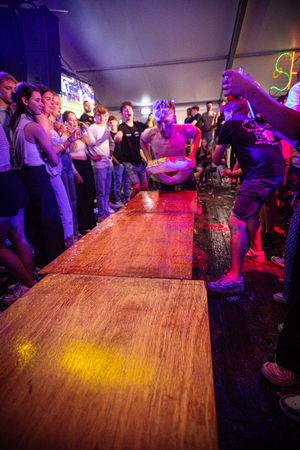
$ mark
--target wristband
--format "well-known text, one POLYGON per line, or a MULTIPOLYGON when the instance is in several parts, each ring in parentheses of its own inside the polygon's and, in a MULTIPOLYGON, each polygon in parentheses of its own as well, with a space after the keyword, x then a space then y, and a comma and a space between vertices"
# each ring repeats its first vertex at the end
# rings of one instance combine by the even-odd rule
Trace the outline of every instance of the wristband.
POLYGON ((250 102, 250 101, 252 98, 256 93, 260 87, 257 83, 256 86, 256 87, 252 92, 250 96, 247 100, 250 102))

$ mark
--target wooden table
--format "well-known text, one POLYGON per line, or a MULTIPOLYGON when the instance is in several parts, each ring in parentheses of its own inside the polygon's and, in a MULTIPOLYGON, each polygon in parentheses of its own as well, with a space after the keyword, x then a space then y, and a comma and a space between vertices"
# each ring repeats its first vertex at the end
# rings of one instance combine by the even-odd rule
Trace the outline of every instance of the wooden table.
POLYGON ((124 207, 120 209, 118 213, 130 212, 139 213, 190 213, 197 214, 197 192, 195 191, 166 192, 158 191, 141 191, 128 203, 124 207))
POLYGON ((135 277, 192 279, 193 238, 194 230, 194 213, 186 213, 136 214, 129 212, 119 214, 114 214, 110 216, 65 252, 39 272, 43 274, 52 273, 64 273, 135 277))
POLYGON ((8 450, 88 450, 92 449, 131 450, 218 449, 217 434, 206 290, 202 281, 103 277, 71 275, 48 275, 0 316, 1 349, 0 356, 0 436, 1 448, 8 450))

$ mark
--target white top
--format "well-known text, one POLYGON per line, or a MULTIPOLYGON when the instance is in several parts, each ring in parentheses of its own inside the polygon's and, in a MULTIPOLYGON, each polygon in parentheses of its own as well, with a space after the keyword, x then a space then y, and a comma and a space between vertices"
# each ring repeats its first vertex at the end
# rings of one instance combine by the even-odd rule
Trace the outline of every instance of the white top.
POLYGON ((31 143, 26 140, 24 131, 27 125, 33 121, 24 114, 22 114, 19 121, 18 125, 14 133, 14 142, 15 154, 14 169, 20 169, 23 165, 32 166, 37 166, 46 165, 42 157, 43 153, 41 148, 38 143, 31 143))
POLYGON ((300 82, 298 82, 291 88, 288 94, 287 102, 286 103, 286 107, 293 109, 300 112, 300 82))
POLYGON ((110 165, 110 151, 113 152, 114 148, 114 142, 109 131, 105 126, 101 126, 94 123, 89 128, 89 130, 93 135, 96 141, 96 146, 90 147, 90 151, 92 155, 101 155, 101 160, 93 162, 96 169, 97 168, 104 168, 110 165))
POLYGON ((87 158, 86 153, 87 155, 87 148, 86 143, 81 140, 76 140, 73 144, 70 149, 70 153, 72 157, 73 158, 77 159, 75 158, 84 157, 85 159, 87 158))
POLYGON ((3 128, 1 124, 0 125, 0 167, 8 166, 10 163, 10 158, 9 143, 3 128))
POLYGON ((37 147, 37 144, 33 143, 31 143, 25 140, 25 144, 27 153, 27 162, 24 164, 27 166, 38 166, 45 165, 45 163, 41 157, 40 152, 37 147))

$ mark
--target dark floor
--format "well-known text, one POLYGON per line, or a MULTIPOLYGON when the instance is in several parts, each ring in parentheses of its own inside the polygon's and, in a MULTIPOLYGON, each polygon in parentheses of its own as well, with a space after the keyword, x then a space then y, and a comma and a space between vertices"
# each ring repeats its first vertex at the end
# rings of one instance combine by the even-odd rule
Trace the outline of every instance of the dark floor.
MULTIPOLYGON (((243 272, 245 283, 245 294, 224 294, 208 292, 208 302, 210 319, 215 388, 220 450, 269 450, 292 450, 300 449, 300 423, 295 422, 285 416, 278 407, 279 396, 291 393, 300 393, 300 387, 281 388, 271 384, 260 373, 261 365, 266 361, 273 361, 279 334, 276 327, 284 320, 288 307, 275 302, 272 297, 277 292, 281 292, 283 288, 283 269, 273 265, 270 261, 272 255, 280 255, 285 241, 284 226, 284 219, 278 218, 275 230, 276 241, 273 247, 265 252, 266 258, 265 264, 259 264, 249 261, 244 263, 243 272)), ((228 227, 228 219, 237 189, 214 187, 207 187, 199 193, 204 214, 195 217, 194 261, 193 278, 211 281, 219 278, 230 264, 230 233, 228 227)))
MULTIPOLYGON (((263 378, 260 372, 261 365, 266 361, 273 361, 279 334, 277 330, 278 324, 284 321, 288 306, 274 302, 272 298, 274 293, 283 291, 283 269, 275 267, 270 261, 271 255, 280 255, 285 239, 283 219, 279 218, 276 227, 276 241, 273 247, 266 252, 266 262, 262 265, 251 262, 245 262, 243 268, 246 292, 242 294, 225 295, 208 292, 208 302, 210 319, 217 413, 220 450, 300 450, 300 423, 295 422, 285 416, 278 407, 279 394, 300 393, 300 387, 280 388, 273 385, 263 378)), ((237 189, 214 186, 199 190, 203 214, 195 217, 194 261, 193 278, 209 281, 219 278, 230 264, 230 233, 228 227, 228 220, 237 189)), ((5 293, 7 287, 13 279, 10 275, 0 274, 0 295, 5 293), (8 277, 7 281, 1 281, 2 276, 8 277)))

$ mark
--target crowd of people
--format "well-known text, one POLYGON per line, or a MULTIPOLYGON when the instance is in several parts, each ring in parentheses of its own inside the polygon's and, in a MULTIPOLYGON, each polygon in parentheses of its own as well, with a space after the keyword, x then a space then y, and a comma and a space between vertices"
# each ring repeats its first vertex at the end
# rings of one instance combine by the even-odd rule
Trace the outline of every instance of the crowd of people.
MULTIPOLYGON (((125 100, 119 109, 124 121, 118 126, 117 120, 103 105, 96 105, 92 113, 89 102, 84 102, 84 112, 79 120, 72 111, 65 111, 61 117, 60 96, 43 85, 36 86, 23 82, 19 84, 13 75, 0 72, 0 187, 2 192, 0 206, 0 264, 8 269, 19 281, 2 301, 6 305, 13 303, 35 284, 34 267, 44 267, 86 233, 117 210, 142 190, 147 190, 149 179, 145 165, 152 160, 170 156, 183 157, 187 156, 187 145, 191 144, 190 159, 195 159, 195 168, 185 171, 184 175, 161 173, 156 175, 161 191, 174 191, 176 186, 191 190, 198 190, 198 185, 205 186, 212 171, 216 171, 218 184, 225 177, 235 180, 240 177, 242 181, 229 221, 231 236, 231 266, 221 279, 208 283, 208 290, 226 293, 245 291, 242 267, 245 258, 261 264, 265 261, 264 249, 271 247, 274 241, 274 228, 279 206, 285 210, 287 238, 284 258, 272 257, 273 262, 284 267, 284 291, 275 295, 274 299, 291 306, 278 343, 276 363, 266 362, 262 368, 262 373, 269 381, 282 386, 300 383, 300 336, 298 324, 300 311, 300 285, 298 280, 300 260, 300 206, 295 194, 300 181, 300 166, 297 141, 300 137, 300 70, 297 84, 290 90, 286 103, 272 99, 249 77, 230 71, 224 71, 223 88, 232 100, 220 102, 220 113, 212 111, 212 102, 206 102, 206 112, 201 115, 197 104, 188 109, 185 124, 176 124, 175 103, 164 99, 155 102, 147 123, 135 121, 131 102, 125 100), (258 114, 256 121, 250 116, 249 103, 258 114), (114 181, 114 203, 110 202, 112 176, 114 181), (251 244, 247 252, 247 226, 251 244), (8 240, 13 245, 14 253, 7 246, 8 240), (224 157, 230 148, 231 159, 224 157), (95 215, 95 198, 97 203, 97 215, 95 215), (123 185, 124 203, 121 195, 123 185)), ((281 399, 281 408, 292 417, 300 421, 300 396, 291 399, 281 399), (291 402, 298 408, 298 417, 291 402)), ((198 198, 198 214, 202 208, 198 198)))

